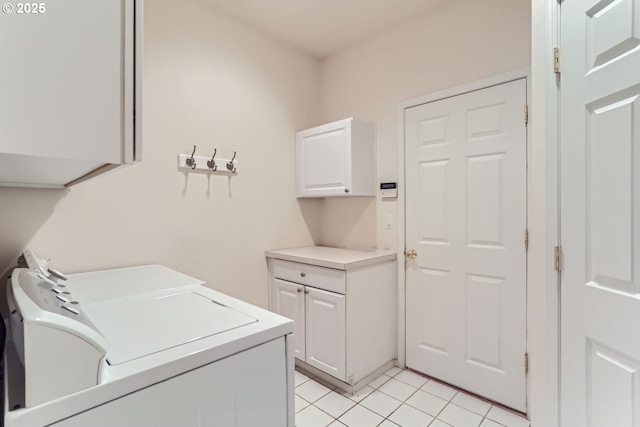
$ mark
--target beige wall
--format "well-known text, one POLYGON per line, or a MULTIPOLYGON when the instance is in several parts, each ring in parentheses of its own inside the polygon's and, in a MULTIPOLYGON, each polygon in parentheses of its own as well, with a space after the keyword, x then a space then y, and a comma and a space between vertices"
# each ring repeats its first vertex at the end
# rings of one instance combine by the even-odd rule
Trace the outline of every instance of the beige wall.
POLYGON ((319 201, 295 199, 294 153, 293 144, 295 131, 315 124, 320 114, 320 63, 228 18, 202 2, 193 0, 154 0, 145 3, 144 124, 143 161, 74 187, 69 192, 0 188, 0 274, 13 262, 23 248, 29 246, 43 256, 54 257, 52 267, 69 272, 150 263, 160 263, 207 281, 209 286, 262 306, 267 304, 265 249, 314 244, 320 233, 319 201), (236 178, 195 174, 187 176, 176 168, 177 153, 190 153, 193 144, 198 145, 198 155, 209 155, 218 147, 218 157, 230 158, 234 150, 238 151, 239 170, 236 178))
MULTIPOLYGON (((373 122, 377 125, 378 182, 398 181, 398 104, 404 100, 530 65, 531 2, 527 0, 455 0, 439 4, 426 15, 419 16, 326 60, 323 65, 323 122, 352 116, 373 122)), ((385 214, 392 214, 397 225, 397 202, 383 201, 379 199, 327 199, 324 204, 322 243, 330 246, 397 248, 397 230, 384 229, 385 214)))
MULTIPOLYGON (((353 116, 374 122, 377 126, 378 182, 397 181, 398 175, 398 137, 398 106, 402 101, 531 65, 531 31, 532 3, 543 3, 529 0, 492 0, 474 1, 458 0, 441 4, 429 14, 416 17, 411 21, 376 36, 325 61, 323 65, 323 122, 353 116)), ((535 426, 552 426, 548 402, 552 389, 553 368, 545 359, 547 332, 546 316, 554 315, 546 310, 547 233, 546 216, 545 123, 536 114, 539 107, 534 106, 530 123, 538 130, 529 146, 529 216, 530 236, 528 286, 530 338, 528 342, 532 365, 529 385, 530 413, 535 426)), ((326 199, 323 204, 322 242, 327 245, 349 247, 373 246, 397 249, 398 230, 385 230, 385 214, 392 214, 397 225, 398 206, 396 202, 378 199, 326 199)), ((537 50, 544 44, 546 28, 537 28, 537 50)), ((544 61, 539 51, 537 69, 538 77, 544 61)), ((538 82, 535 97, 544 91, 544 82, 538 82)), ((537 22, 544 21, 544 11, 539 11, 537 22)))

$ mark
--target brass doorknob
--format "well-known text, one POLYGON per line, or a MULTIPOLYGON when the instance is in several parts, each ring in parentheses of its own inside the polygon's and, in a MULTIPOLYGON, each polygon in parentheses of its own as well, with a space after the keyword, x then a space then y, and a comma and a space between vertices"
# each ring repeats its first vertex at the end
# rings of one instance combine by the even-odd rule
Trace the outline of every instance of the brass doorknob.
POLYGON ((418 255, 416 250, 412 249, 405 252, 406 257, 411 259, 415 259, 417 256, 418 255))

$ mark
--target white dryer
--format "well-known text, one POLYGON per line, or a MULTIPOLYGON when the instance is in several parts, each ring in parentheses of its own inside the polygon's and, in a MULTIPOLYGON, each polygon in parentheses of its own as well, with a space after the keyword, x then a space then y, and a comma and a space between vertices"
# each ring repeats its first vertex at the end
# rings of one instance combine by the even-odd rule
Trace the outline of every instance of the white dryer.
POLYGON ((26 252, 29 267, 14 269, 8 283, 9 327, 5 356, 5 402, 4 421, 6 427, 73 426, 190 427, 210 426, 271 427, 294 426, 293 390, 292 321, 205 287, 203 282, 165 267, 155 265, 77 274, 65 276, 49 269, 41 260, 26 252))

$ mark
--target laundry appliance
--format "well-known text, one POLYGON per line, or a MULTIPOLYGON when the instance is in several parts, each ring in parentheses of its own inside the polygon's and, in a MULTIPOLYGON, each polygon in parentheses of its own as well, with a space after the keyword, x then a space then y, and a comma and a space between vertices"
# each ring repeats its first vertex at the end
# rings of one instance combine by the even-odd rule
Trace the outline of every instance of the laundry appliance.
POLYGON ((292 321, 206 287, 202 281, 159 265, 152 265, 65 275, 51 269, 31 252, 26 250, 22 258, 24 266, 13 270, 8 282, 9 321, 4 360, 4 422, 6 427, 34 427, 45 426, 68 427, 194 427, 207 426, 240 427, 294 427, 292 321))

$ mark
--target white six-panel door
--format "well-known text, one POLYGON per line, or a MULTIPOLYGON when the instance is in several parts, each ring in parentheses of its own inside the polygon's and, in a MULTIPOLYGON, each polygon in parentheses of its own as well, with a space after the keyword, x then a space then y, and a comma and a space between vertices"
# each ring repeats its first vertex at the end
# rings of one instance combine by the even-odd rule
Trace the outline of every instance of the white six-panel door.
POLYGON ((526 411, 526 377, 524 366, 526 347, 526 252, 524 238, 526 226, 526 126, 524 118, 526 99, 526 80, 522 79, 410 108, 405 111, 406 193, 406 250, 416 250, 417 257, 406 262, 406 326, 407 366, 521 411, 526 411))
POLYGON ((637 276, 640 267, 640 0, 566 0, 561 7, 562 74, 560 78, 561 104, 560 122, 561 240, 563 255, 561 278, 561 427, 585 426, 638 427, 640 422, 640 281, 637 276))

